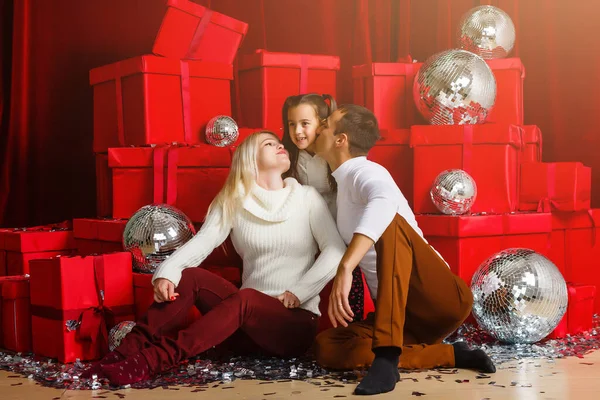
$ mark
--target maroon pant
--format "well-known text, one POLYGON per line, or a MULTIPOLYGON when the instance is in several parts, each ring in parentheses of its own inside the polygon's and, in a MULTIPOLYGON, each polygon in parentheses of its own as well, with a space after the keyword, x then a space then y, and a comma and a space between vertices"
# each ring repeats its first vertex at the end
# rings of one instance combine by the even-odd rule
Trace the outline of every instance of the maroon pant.
POLYGON ((176 365, 183 360, 199 354, 215 346, 225 345, 233 351, 237 351, 284 357, 294 357, 304 354, 311 346, 317 333, 318 319, 316 315, 300 308, 288 309, 277 299, 252 289, 239 289, 221 277, 201 268, 189 268, 183 271, 182 278, 176 292, 180 294, 173 302, 153 303, 147 313, 124 339, 116 350, 125 357, 133 355, 141 351, 147 360, 153 373, 158 373, 176 365), (163 334, 184 321, 190 309, 194 304, 203 315, 188 327, 178 332, 175 338, 168 337, 163 334))

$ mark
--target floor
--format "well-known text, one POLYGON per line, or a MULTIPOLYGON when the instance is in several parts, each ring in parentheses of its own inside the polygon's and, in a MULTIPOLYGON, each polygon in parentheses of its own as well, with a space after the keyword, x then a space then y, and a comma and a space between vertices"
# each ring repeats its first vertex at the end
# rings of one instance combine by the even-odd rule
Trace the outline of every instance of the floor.
MULTIPOLYGON (((517 399, 521 400, 538 399, 572 399, 583 400, 600 398, 600 351, 596 351, 583 358, 572 357, 556 360, 532 359, 503 363, 496 374, 481 378, 475 372, 461 371, 457 374, 442 373, 438 371, 416 372, 401 375, 403 379, 397 386, 395 392, 372 397, 379 399, 406 399, 416 397, 423 397, 427 399, 471 399, 480 400, 517 399)), ((335 382, 314 379, 308 382, 262 383, 258 381, 248 381, 238 380, 230 384, 215 385, 211 384, 204 387, 170 387, 167 394, 162 387, 153 390, 85 391, 67 391, 42 387, 33 381, 0 370, 0 398, 4 400, 27 399, 81 399, 98 398, 136 400, 170 399, 262 399, 269 400, 310 398, 314 400, 351 398, 354 385, 345 385, 335 382)))

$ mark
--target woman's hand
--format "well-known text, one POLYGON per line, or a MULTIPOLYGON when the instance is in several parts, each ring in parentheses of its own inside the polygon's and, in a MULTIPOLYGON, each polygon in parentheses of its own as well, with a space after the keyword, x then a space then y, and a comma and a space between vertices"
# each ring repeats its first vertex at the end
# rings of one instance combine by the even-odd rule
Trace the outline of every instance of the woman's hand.
POLYGON ((282 302, 283 305, 287 308, 296 308, 300 306, 300 302, 298 298, 292 293, 288 291, 287 291, 277 297, 278 300, 282 302))
POLYGON ((348 327, 348 322, 352 322, 354 315, 350 307, 348 299, 353 279, 352 270, 339 267, 336 275, 334 279, 333 286, 330 295, 328 309, 328 315, 333 327, 337 327, 339 324, 345 327, 348 327))
POLYGON ((154 281, 154 299, 157 303, 161 303, 167 301, 172 301, 176 299, 180 294, 174 292, 176 286, 172 282, 167 279, 163 278, 159 278, 154 281))

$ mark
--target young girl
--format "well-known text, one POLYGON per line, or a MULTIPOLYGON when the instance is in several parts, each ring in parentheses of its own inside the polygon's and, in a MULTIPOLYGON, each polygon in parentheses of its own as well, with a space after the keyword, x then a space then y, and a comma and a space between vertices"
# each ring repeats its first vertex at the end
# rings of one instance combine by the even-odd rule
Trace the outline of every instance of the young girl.
POLYGON ((335 100, 329 95, 305 94, 303 95, 291 96, 287 98, 282 109, 283 127, 284 132, 282 142, 290 156, 291 167, 286 175, 294 178, 304 185, 313 186, 325 199, 334 218, 336 217, 336 184, 326 161, 314 153, 314 145, 316 137, 316 132, 322 120, 326 119, 337 107, 335 100))
MULTIPOLYGON (((327 162, 315 153, 315 140, 317 136, 317 131, 322 121, 327 119, 337 108, 336 102, 332 96, 325 94, 321 95, 315 94, 305 94, 287 97, 282 109, 283 135, 282 141, 290 156, 291 167, 286 175, 297 179, 301 184, 313 186, 324 198, 334 219, 336 218, 336 208, 337 186, 327 162)), ((350 300, 350 305, 356 321, 362 320, 364 299, 364 289, 361 270, 357 268, 353 273, 353 279, 350 300)))
POLYGON ((91 368, 85 375, 97 373, 108 378, 113 385, 126 385, 146 379, 227 340, 227 347, 242 351, 284 357, 303 355, 313 343, 317 332, 319 293, 335 274, 345 248, 325 202, 313 187, 300 185, 294 178, 281 179, 290 166, 288 154, 274 133, 263 131, 250 136, 235 150, 229 175, 224 186, 209 208, 205 222, 195 237, 179 249, 159 266, 153 277, 155 301, 146 315, 121 342, 120 346, 91 368), (243 263, 242 285, 240 290, 226 280, 201 268, 195 268, 229 236, 243 263), (180 331, 174 340, 161 334, 180 324, 194 304, 203 315, 187 328, 180 331))

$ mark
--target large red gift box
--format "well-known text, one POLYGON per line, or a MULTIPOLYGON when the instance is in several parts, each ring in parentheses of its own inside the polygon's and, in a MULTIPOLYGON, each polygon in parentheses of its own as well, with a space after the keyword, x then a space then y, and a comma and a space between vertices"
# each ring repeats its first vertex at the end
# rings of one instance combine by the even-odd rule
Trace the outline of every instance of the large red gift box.
POLYGON ((503 124, 484 124, 480 125, 414 126, 411 129, 411 145, 414 151, 413 206, 415 213, 440 213, 430 199, 430 189, 436 177, 446 169, 463 169, 473 177, 477 186, 477 198, 470 212, 504 213, 516 211, 518 204, 518 191, 519 165, 521 153, 521 130, 518 126, 503 124))
MULTIPOLYGON (((552 212, 552 242, 551 259, 559 269, 565 278, 569 282, 600 287, 600 247, 598 238, 600 226, 600 210, 596 209, 582 211, 568 212, 552 212)), ((595 312, 600 312, 600 298, 596 297, 595 302, 595 312)))
POLYGON ((521 163, 535 162, 542 162, 542 134, 540 129, 535 125, 527 125, 522 127, 523 131, 522 139, 523 145, 521 163))
POLYGON ((31 325, 29 277, 25 276, 0 277, 0 293, 1 297, 0 318, 0 347, 17 352, 30 352, 32 348, 31 341, 31 325))
POLYGON ((81 360, 91 360, 101 358, 108 349, 108 332, 112 326, 121 321, 134 320, 134 308, 131 253, 121 252, 94 256, 65 256, 31 262, 31 311, 32 317, 33 351, 36 355, 53 358, 65 363, 81 360))
POLYGON ((352 71, 353 85, 353 104, 364 106, 375 113, 380 129, 404 129, 416 124, 423 124, 424 122, 415 105, 412 94, 414 77, 423 63, 373 63, 355 66, 352 71))
POLYGON ((402 192, 412 206, 413 194, 413 152, 410 146, 410 130, 406 129, 398 129, 386 130, 380 130, 381 138, 372 149, 368 152, 368 159, 381 165, 387 169, 402 192))
POLYGON ((113 148, 109 149, 109 166, 112 170, 113 196, 113 218, 128 218, 143 206, 154 203, 165 203, 173 205, 182 211, 194 222, 202 222, 205 218, 208 207, 225 182, 231 161, 231 149, 206 145, 184 146, 113 148))
POLYGON ((515 213, 510 214, 458 216, 438 215, 417 215, 416 219, 426 239, 433 248, 437 250, 450 266, 451 270, 469 285, 475 272, 483 262, 498 252, 510 248, 527 248, 538 252, 546 256, 550 255, 552 220, 551 213, 515 213))
POLYGON ((596 286, 590 285, 584 285, 572 283, 567 283, 568 299, 568 307, 564 316, 557 327, 549 336, 549 338, 561 338, 570 335, 574 335, 591 330, 593 326, 594 305, 596 294, 596 286))
POLYGON ((553 210, 570 211, 589 210, 591 202, 591 168, 585 166, 579 162, 567 162, 541 163, 529 163, 521 165, 521 171, 519 201, 519 210, 526 211, 533 211, 538 210, 549 211, 553 210))
POLYGON ((123 240, 123 233, 127 220, 119 219, 96 219, 81 218, 77 219, 73 219, 73 233, 75 240, 78 254, 81 255, 99 254, 123 251, 122 238, 123 240))
POLYGON ((486 121, 488 122, 513 124, 518 125, 523 125, 524 116, 523 105, 523 87, 525 75, 525 68, 519 58, 506 58, 500 59, 486 60, 495 77, 497 90, 495 103, 493 108, 486 121))
POLYGON ((177 142, 194 143, 204 142, 204 128, 209 120, 218 115, 231 115, 230 83, 233 78, 233 66, 228 64, 194 61, 188 61, 145 55, 96 68, 90 71, 90 82, 94 89, 94 153, 106 152, 109 147, 177 142))
POLYGON ((167 10, 154 43, 152 52, 157 55, 177 59, 189 59, 218 62, 231 64, 234 60, 235 56, 248 29, 248 24, 204 7, 189 0, 169 0, 167 10))
POLYGON ((259 48, 255 53, 241 56, 238 67, 239 71, 237 81, 240 97, 240 105, 241 119, 240 124, 249 127, 266 127, 277 132, 282 127, 282 108, 285 100, 288 96, 308 93, 329 94, 336 98, 336 80, 337 72, 340 68, 339 57, 333 56, 270 52, 259 48))
POLYGON ((75 248, 73 233, 69 228, 68 223, 59 224, 26 228, 4 229, 0 232, 0 247, 5 253, 5 257, 0 257, 0 270, 9 276, 29 274, 29 261, 35 259, 45 258, 68 254, 72 253, 75 248))

